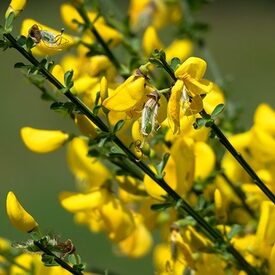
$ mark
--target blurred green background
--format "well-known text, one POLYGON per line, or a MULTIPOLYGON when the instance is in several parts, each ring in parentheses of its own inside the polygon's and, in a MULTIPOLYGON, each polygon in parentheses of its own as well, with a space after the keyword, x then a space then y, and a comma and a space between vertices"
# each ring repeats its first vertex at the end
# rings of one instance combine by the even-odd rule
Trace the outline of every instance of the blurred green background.
MULTIPOLYGON (((21 200, 23 205, 36 217, 43 229, 60 234, 64 239, 68 238, 72 239, 83 258, 92 266, 110 269, 122 275, 129 274, 135 275, 144 274, 153 274, 151 255, 141 260, 130 260, 116 256, 112 252, 112 245, 103 234, 95 235, 90 233, 86 227, 75 226, 71 215, 61 208, 57 198, 60 191, 67 190, 74 190, 74 179, 67 167, 65 159, 66 153, 64 148, 57 152, 45 155, 34 154, 26 149, 20 139, 19 132, 21 127, 26 126, 49 129, 59 129, 68 130, 73 129, 71 122, 54 112, 49 111, 49 104, 40 100, 40 93, 25 80, 18 70, 13 69, 14 62, 25 61, 15 50, 9 50, 5 53, 0 52, 0 91, 1 95, 0 108, 0 122, 1 126, 0 143, 0 218, 0 236, 8 238, 14 241, 25 240, 27 236, 16 231, 8 222, 5 211, 5 198, 8 191, 13 190, 21 200)), ((270 0, 256 1, 215 1, 197 16, 213 26, 207 38, 208 45, 223 75, 230 79, 229 92, 230 97, 237 103, 243 106, 242 121, 247 128, 251 125, 254 110, 259 103, 266 102, 275 108, 275 1, 270 0)), ((16 24, 18 28, 22 19, 31 17, 58 29, 64 26, 59 16, 59 6, 62 1, 39 1, 29 0, 28 6, 16 24)), ((129 1, 117 1, 107 0, 103 3, 108 6, 111 1, 123 10, 129 1)), ((9 1, 1 1, 0 8, 2 19, 9 1)))

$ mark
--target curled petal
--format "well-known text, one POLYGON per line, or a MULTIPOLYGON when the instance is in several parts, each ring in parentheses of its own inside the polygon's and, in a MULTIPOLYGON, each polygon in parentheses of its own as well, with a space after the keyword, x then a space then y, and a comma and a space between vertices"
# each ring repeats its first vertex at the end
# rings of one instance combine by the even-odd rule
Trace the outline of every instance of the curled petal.
POLYGON ((184 82, 180 80, 178 80, 173 87, 171 91, 171 95, 168 103, 167 110, 167 114, 170 127, 172 130, 173 134, 178 134, 180 130, 180 109, 181 103, 180 105, 182 95, 182 91, 184 86, 184 82))
POLYGON ((60 202, 63 208, 70 212, 75 213, 79 211, 89 210, 100 207, 107 201, 108 194, 109 194, 107 190, 105 189, 100 189, 84 194, 80 193, 62 192, 59 197, 60 202))
POLYGON ((185 82, 186 87, 189 92, 194 95, 206 94, 210 92, 211 91, 213 86, 212 82, 202 79, 204 80, 197 80, 192 78, 188 78, 185 82))
POLYGON ((34 218, 26 211, 17 199, 14 193, 10 191, 7 196, 6 205, 7 214, 9 219, 13 226, 19 230, 24 232, 27 233, 31 232, 36 229, 38 225, 34 218))
POLYGON ((108 98, 104 100, 103 105, 107 109, 119 112, 129 111, 133 109, 133 108, 141 103, 146 96, 145 82, 145 78, 144 77, 134 76, 130 76, 127 80, 116 89, 108 98))
POLYGON ((203 59, 195 57, 190 57, 178 67, 175 73, 176 78, 180 79, 184 79, 186 76, 187 75, 191 78, 195 79, 196 80, 200 80, 204 76, 207 66, 206 62, 203 59))
POLYGON ((68 140, 69 136, 68 134, 58 130, 46 130, 36 129, 29 127, 23 127, 21 130, 21 137, 24 143, 27 147, 29 149, 34 152, 39 153, 48 153, 56 150, 62 146, 68 140))

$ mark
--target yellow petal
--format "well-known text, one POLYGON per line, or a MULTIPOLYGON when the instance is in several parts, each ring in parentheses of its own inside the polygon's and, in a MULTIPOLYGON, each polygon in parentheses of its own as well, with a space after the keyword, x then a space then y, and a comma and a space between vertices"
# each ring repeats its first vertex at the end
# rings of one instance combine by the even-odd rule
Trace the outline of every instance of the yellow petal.
POLYGON ((193 45, 191 40, 187 39, 182 39, 180 40, 174 40, 170 46, 165 49, 166 57, 167 61, 170 61, 175 57, 179 58, 183 62, 186 58, 190 56, 193 50, 193 45))
POLYGON ((275 111, 267 104, 263 104, 265 103, 261 104, 257 107, 257 108, 254 115, 254 122, 257 127, 261 128, 270 133, 274 135, 275 133, 275 111))
POLYGON ((195 79, 191 78, 188 78, 185 82, 186 87, 189 92, 194 95, 206 94, 210 92, 211 91, 213 86, 212 82, 209 81, 204 79, 199 81, 195 79))
POLYGON ((207 65, 205 61, 203 59, 196 57, 190 57, 178 67, 175 73, 176 78, 180 79, 184 79, 186 76, 187 75, 191 78, 198 80, 202 79, 205 73, 207 65))
POLYGON ((150 232, 144 225, 140 216, 135 216, 135 220, 136 226, 134 231, 125 239, 118 243, 118 248, 120 253, 127 256, 131 258, 138 258, 142 257, 148 253, 151 247, 153 242, 152 237, 150 232))
POLYGON ((69 135, 61 131, 57 130, 46 130, 36 129, 29 127, 24 127, 22 128, 21 129, 21 137, 24 143, 27 147, 29 149, 34 152, 39 153, 46 153, 54 151, 61 147, 68 140, 69 136, 69 135))
POLYGON ((64 85, 64 76, 65 72, 61 65, 57 64, 55 65, 54 65, 51 72, 54 77, 63 85, 64 85))
MULTIPOLYGON (((74 41, 73 37, 65 33, 63 33, 59 41, 58 41, 54 44, 50 44, 46 42, 42 41, 41 41, 33 48, 32 49, 32 53, 35 55, 40 56, 53 55, 58 53, 63 50, 67 49, 73 45, 74 41)), ((27 37, 29 35, 29 31, 34 25, 38 25, 39 30, 47 31, 56 36, 60 36, 61 31, 55 30, 32 19, 25 19, 22 24, 21 30, 21 34, 27 37)))
POLYGON ((87 74, 85 74, 83 75, 74 81, 74 85, 72 91, 76 93, 77 94, 81 94, 90 92, 89 91, 89 90, 98 85, 99 79, 96 77, 92 77, 87 74))
POLYGON ((14 193, 10 191, 7 196, 6 205, 7 214, 10 221, 15 228, 23 232, 27 233, 31 232, 36 229, 38 225, 37 223, 34 219, 23 207, 17 199, 14 193))
POLYGON ((77 178, 82 181, 89 183, 91 188, 96 188, 101 186, 106 180, 110 178, 109 172, 105 166, 95 158, 87 156, 89 148, 88 145, 88 141, 80 137, 76 137, 69 143, 68 148, 68 163, 70 168, 77 178))
POLYGON ((180 80, 177 80, 171 91, 171 95, 168 103, 167 110, 168 119, 170 127, 172 130, 173 134, 178 134, 180 130, 180 109, 181 103, 180 105, 182 95, 182 91, 184 86, 184 82, 180 80))
POLYGON ((187 106, 182 108, 186 110, 183 110, 183 115, 188 116, 195 116, 193 115, 197 114, 202 111, 203 107, 203 103, 202 99, 200 95, 196 95, 192 97, 192 101, 189 103, 187 103, 187 106))
POLYGON ((212 90, 204 97, 203 102, 203 106, 205 110, 208 114, 211 114, 217 105, 226 103, 225 102, 225 99, 223 93, 219 87, 215 84, 213 82, 212 90))
POLYGON ((145 31, 143 37, 143 49, 146 56, 150 56, 152 52, 156 49, 159 50, 163 48, 163 46, 160 40, 154 27, 153 26, 149 26, 145 31))
POLYGON ((215 155, 212 149, 207 143, 203 142, 196 142, 194 147, 195 151, 195 176, 197 179, 199 178, 203 180, 204 179, 211 173, 214 168, 215 164, 215 155))
POLYGON ((87 136, 91 138, 95 138, 97 135, 96 127, 87 117, 87 116, 80 114, 76 114, 75 117, 75 123, 81 132, 82 133, 87 136))
POLYGON ((221 193, 219 189, 215 189, 214 196, 215 208, 216 214, 218 221, 222 222, 223 223, 225 222, 227 215, 224 203, 224 200, 221 193))
POLYGON ((64 208, 68 211, 74 213, 80 211, 89 210, 100 207, 107 201, 107 197, 109 192, 105 189, 100 189, 87 193, 81 193, 63 192, 59 195, 59 199, 62 206, 64 208))
POLYGON ((20 12, 22 12, 23 11, 25 6, 27 2, 27 0, 12 0, 10 3, 9 7, 6 12, 5 17, 6 19, 10 13, 13 12, 15 16, 18 16, 20 12))
POLYGON ((143 77, 134 76, 130 76, 127 80, 116 89, 113 94, 103 101, 103 106, 106 108, 110 110, 121 112, 127 111, 131 110, 135 108, 135 106, 139 105, 143 99, 145 99, 146 95, 145 82, 145 78, 143 77))
POLYGON ((101 213, 102 218, 106 226, 106 228, 108 235, 111 240, 115 242, 119 242, 126 238, 134 231, 135 227, 134 219, 132 214, 121 202, 121 201, 113 197, 107 203, 103 205, 100 211, 101 213))

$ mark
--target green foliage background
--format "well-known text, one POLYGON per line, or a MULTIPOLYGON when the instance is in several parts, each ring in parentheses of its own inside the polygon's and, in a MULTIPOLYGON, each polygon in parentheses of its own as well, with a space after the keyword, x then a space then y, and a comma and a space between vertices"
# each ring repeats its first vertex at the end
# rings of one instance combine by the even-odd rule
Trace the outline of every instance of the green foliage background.
MULTIPOLYGON (((50 129, 74 130, 70 121, 49 110, 49 104, 40 100, 40 93, 25 80, 18 70, 13 70, 13 63, 20 61, 25 61, 15 50, 10 50, 5 53, 0 53, 0 129, 0 236, 9 238, 14 241, 24 240, 28 237, 20 233, 10 226, 5 213, 5 201, 6 193, 10 190, 14 191, 27 209, 37 218, 42 228, 60 234, 64 239, 69 238, 73 240, 79 252, 90 265, 103 268, 108 268, 122 275, 131 273, 131 275, 152 274, 152 265, 150 256, 141 260, 131 260, 114 256, 111 252, 112 248, 110 243, 103 234, 93 235, 85 227, 75 226, 71 215, 61 208, 58 202, 58 193, 64 190, 74 190, 74 179, 68 169, 65 161, 66 151, 63 149, 51 154, 43 155, 34 154, 26 149, 22 143, 19 134, 20 127, 27 126, 50 129)), ((223 75, 230 80, 228 92, 230 98, 243 107, 242 121, 246 128, 250 127, 254 110, 259 103, 266 102, 275 108, 275 34, 274 30, 275 22, 275 2, 271 0, 256 1, 223 1, 219 0, 208 6, 198 17, 211 24, 212 28, 207 38, 208 45, 216 60, 223 75)), ((19 31, 20 21, 29 17, 60 29, 63 25, 59 16, 59 6, 62 1, 39 1, 29 0, 28 6, 16 24, 15 32, 19 31)), ((125 9, 128 1, 119 1, 108 0, 102 1, 106 6, 112 5, 113 12, 120 12, 125 9)), ((9 1, 0 1, 0 14, 2 19, 9 1)))

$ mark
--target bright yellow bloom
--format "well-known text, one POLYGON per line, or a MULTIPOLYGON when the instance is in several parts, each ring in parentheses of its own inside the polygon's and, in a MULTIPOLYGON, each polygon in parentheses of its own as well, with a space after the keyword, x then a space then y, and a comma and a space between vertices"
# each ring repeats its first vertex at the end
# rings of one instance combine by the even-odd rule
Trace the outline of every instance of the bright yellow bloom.
POLYGON ((17 16, 23 11, 25 6, 27 2, 27 0, 12 0, 10 3, 9 7, 6 12, 5 17, 7 18, 10 13, 13 12, 15 16, 17 16))
POLYGON ((59 195, 59 199, 61 204, 63 208, 70 212, 75 213, 79 211, 90 210, 94 208, 98 208, 102 206, 107 200, 109 193, 106 189, 103 188, 101 189, 94 190, 88 193, 79 193, 67 192, 63 192, 59 195))
POLYGON ((119 112, 123 112, 133 110, 140 104, 145 100, 147 92, 148 92, 145 88, 145 77, 141 75, 135 74, 131 76, 124 82, 107 98, 103 102, 103 106, 108 109, 119 112))
POLYGON ((200 94, 204 94, 210 92, 212 88, 212 83, 202 78, 206 70, 206 62, 199 58, 194 57, 190 57, 183 63, 179 66, 175 72, 175 75, 178 80, 176 82, 171 91, 171 95, 168 104, 168 111, 167 109, 169 123, 172 130, 174 134, 178 134, 180 130, 180 119, 181 113, 184 115, 193 115, 201 111, 203 107, 202 100, 200 97, 200 94), (191 96, 192 100, 189 100, 191 96))
POLYGON ((135 224, 132 212, 131 212, 122 204, 120 200, 119 200, 114 197, 111 197, 108 202, 104 204, 100 210, 101 216, 105 224, 108 236, 111 240, 115 242, 119 242, 127 238, 135 229, 135 224))
POLYGON ((68 134, 58 130, 45 130, 37 129, 29 127, 25 127, 21 128, 21 137, 24 143, 27 147, 29 149, 34 152, 39 153, 48 153, 56 150, 62 146, 63 146, 66 141, 68 140, 69 136, 68 134))
POLYGON ((36 44, 34 48, 32 48, 32 53, 37 56, 41 56, 52 55, 56 54, 63 50, 70 48, 74 43, 74 38, 69 35, 62 32, 63 31, 58 31, 40 23, 32 19, 25 19, 22 24, 21 30, 21 34, 25 36, 31 36, 36 44))
POLYGON ((264 104, 260 104, 257 108, 254 115, 254 125, 272 134, 275 134, 275 111, 269 105, 262 103, 264 104))
POLYGON ((76 114, 74 119, 75 123, 81 132, 82 133, 87 136, 91 138, 95 138, 97 136, 96 127, 87 117, 87 116, 80 114, 76 114))
POLYGON ((7 196, 6 205, 7 214, 10 221, 15 228, 26 233, 28 233, 34 231, 38 226, 37 222, 35 220, 23 207, 17 199, 14 193, 10 191, 7 196))
POLYGON ((211 114, 217 105, 221 104, 225 104, 225 99, 222 90, 214 83, 211 91, 204 97, 203 102, 203 106, 206 113, 211 114))
POLYGON ((89 188, 93 189, 99 187, 107 180, 111 177, 109 172, 107 168, 100 162, 95 158, 87 156, 89 148, 88 145, 88 140, 84 139, 85 138, 76 137, 69 143, 68 148, 68 162, 69 166, 74 174, 78 180, 83 181, 87 184, 89 188))
POLYGON ((153 242, 152 237, 150 231, 146 228, 144 224, 143 225, 142 217, 138 215, 134 216, 136 226, 133 232, 125 239, 118 243, 119 252, 122 254, 127 256, 131 258, 138 258, 143 256, 148 253, 148 252, 151 247, 153 242))

